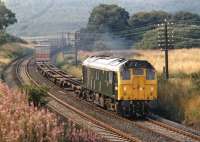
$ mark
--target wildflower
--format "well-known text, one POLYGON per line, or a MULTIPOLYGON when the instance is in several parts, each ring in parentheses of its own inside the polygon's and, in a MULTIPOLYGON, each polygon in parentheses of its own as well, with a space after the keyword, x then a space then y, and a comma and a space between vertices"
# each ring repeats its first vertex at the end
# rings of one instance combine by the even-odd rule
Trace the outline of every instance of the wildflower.
POLYGON ((67 123, 63 121, 60 122, 60 119, 54 114, 42 108, 39 109, 33 106, 35 105, 29 103, 27 97, 22 93, 11 90, 5 85, 0 83, 0 92, 3 92, 0 98, 0 141, 5 142, 14 142, 25 141, 44 142, 42 141, 49 142, 57 142, 61 140, 65 141, 69 140, 74 141, 81 141, 79 140, 91 142, 97 140, 94 134, 90 134, 87 130, 80 130, 76 127, 75 123, 70 119, 67 123))

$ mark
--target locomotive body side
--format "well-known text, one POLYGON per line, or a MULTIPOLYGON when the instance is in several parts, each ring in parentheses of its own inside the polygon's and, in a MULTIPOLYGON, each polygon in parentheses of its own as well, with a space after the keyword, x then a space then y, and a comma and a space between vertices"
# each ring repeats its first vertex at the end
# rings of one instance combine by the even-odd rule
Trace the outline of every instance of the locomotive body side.
POLYGON ((83 69, 83 87, 95 92, 98 93, 102 94, 108 97, 115 98, 117 94, 116 93, 113 86, 115 85, 114 82, 113 78, 113 74, 115 74, 115 72, 101 70, 92 68, 88 68, 84 66, 83 65, 82 71, 83 69))

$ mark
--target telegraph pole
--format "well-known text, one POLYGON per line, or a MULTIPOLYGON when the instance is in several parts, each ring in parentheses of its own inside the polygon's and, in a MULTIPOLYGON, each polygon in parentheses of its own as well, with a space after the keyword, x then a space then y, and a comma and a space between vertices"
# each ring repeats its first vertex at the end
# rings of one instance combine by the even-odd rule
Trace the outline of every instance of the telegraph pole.
POLYGON ((164 23, 160 24, 158 24, 159 29, 158 40, 158 46, 162 48, 161 49, 165 52, 165 67, 163 69, 164 75, 164 77, 167 81, 169 78, 169 67, 168 52, 170 48, 174 48, 174 44, 173 43, 174 41, 173 36, 174 38, 173 33, 173 31, 171 27, 172 24, 173 26, 173 23, 169 23, 165 18, 164 23))
POLYGON ((75 32, 75 65, 78 65, 78 48, 80 40, 80 32, 75 32))
POLYGON ((67 45, 69 48, 70 44, 70 33, 68 31, 67 36, 67 45))
POLYGON ((63 32, 61 34, 61 51, 62 57, 64 60, 64 51, 66 48, 66 34, 67 33, 63 32))
POLYGON ((67 44, 66 37, 66 33, 64 32, 62 32, 61 43, 63 45, 61 45, 63 49, 66 48, 66 42, 67 44))
POLYGON ((78 32, 68 32, 67 35, 67 42, 68 46, 72 46, 72 47, 74 50, 74 55, 75 65, 78 65, 78 49, 80 45, 80 32, 76 31, 78 32))
POLYGON ((164 23, 165 29, 165 50, 164 48, 165 52, 165 78, 168 79, 169 77, 168 61, 168 27, 166 19, 164 23))

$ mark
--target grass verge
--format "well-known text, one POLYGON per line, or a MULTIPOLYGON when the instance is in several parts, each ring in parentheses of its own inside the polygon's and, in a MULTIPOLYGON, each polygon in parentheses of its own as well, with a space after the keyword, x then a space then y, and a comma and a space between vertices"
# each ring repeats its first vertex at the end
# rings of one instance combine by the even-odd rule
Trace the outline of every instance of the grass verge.
MULTIPOLYGON (((164 55, 162 51, 156 50, 136 50, 134 56, 127 56, 127 57, 136 59, 145 60, 149 61, 156 69, 158 73, 158 79, 159 77, 158 85, 159 83, 158 90, 158 99, 154 105, 154 111, 160 115, 172 120, 192 126, 200 130, 200 55, 200 49, 180 49, 176 50, 169 51, 169 59, 170 79, 167 81, 163 80, 162 75, 163 68, 164 62, 164 55)), ((57 64, 60 68, 73 75, 79 77, 81 76, 81 66, 75 66, 73 60, 73 55, 67 55, 63 56, 62 54, 58 54, 57 59, 57 64)), ((80 56, 81 60, 85 59, 86 55, 82 54, 80 56)), ((125 55, 121 55, 122 57, 125 55)))
POLYGON ((176 121, 198 128, 200 128, 200 70, 200 49, 180 49, 176 50, 169 51, 169 63, 170 79, 167 81, 163 80, 162 74, 164 63, 164 53, 158 50, 138 51, 139 54, 137 54, 133 58, 137 59, 146 60, 153 64, 157 71, 159 75, 158 100, 156 105, 156 109, 157 113, 170 119, 176 121))

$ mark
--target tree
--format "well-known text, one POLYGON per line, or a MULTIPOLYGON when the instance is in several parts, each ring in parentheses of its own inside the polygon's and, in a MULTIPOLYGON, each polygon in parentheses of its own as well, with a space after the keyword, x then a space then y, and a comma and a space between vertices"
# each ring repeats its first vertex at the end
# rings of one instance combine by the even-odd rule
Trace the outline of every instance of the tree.
POLYGON ((191 24, 200 25, 200 16, 197 14, 192 13, 183 11, 182 11, 175 13, 173 17, 173 20, 177 22, 187 24, 191 24))
POLYGON ((17 20, 15 16, 15 12, 14 14, 10 9, 9 10, 1 0, 0 2, 0 29, 1 33, 2 31, 6 31, 5 30, 8 26, 13 24, 17 22, 17 20))
POLYGON ((132 28, 136 28, 141 27, 148 26, 160 23, 164 21, 164 19, 170 19, 171 17, 172 16, 168 13, 163 11, 152 11, 150 12, 139 12, 131 16, 129 20, 129 23, 132 28))
POLYGON ((113 32, 125 29, 128 25, 129 13, 124 9, 116 5, 108 5, 102 4, 94 8, 89 18, 89 22, 88 23, 87 28, 89 31, 100 32, 113 32))

